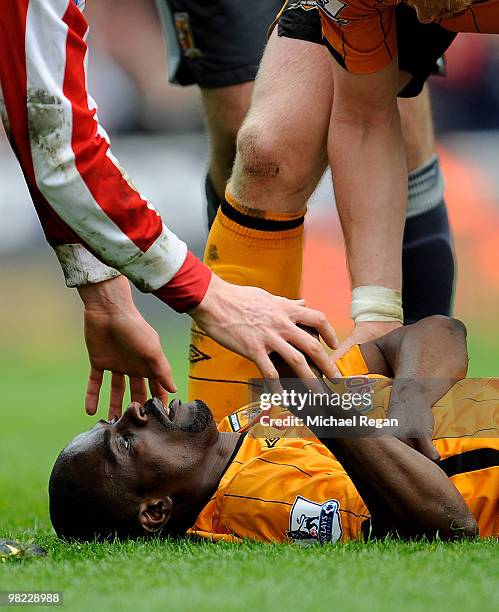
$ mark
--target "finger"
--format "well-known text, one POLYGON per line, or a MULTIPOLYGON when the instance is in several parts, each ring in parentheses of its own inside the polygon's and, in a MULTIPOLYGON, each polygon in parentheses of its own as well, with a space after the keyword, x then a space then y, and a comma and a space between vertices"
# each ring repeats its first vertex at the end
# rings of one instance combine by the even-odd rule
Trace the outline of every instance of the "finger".
POLYGON ((282 388, 279 379, 279 375, 271 360, 266 352, 263 351, 253 358, 254 363, 258 368, 271 394, 272 393, 282 394, 282 388))
POLYGON ((296 304, 301 306, 305 306, 306 304, 306 303, 305 299, 294 299, 296 300, 292 300, 294 304, 296 304))
POLYGON ((299 311, 295 322, 303 324, 312 327, 317 330, 323 339, 330 348, 335 349, 339 347, 339 340, 333 327, 322 312, 308 308, 304 308, 299 311))
POLYGON ((110 398, 109 409, 109 419, 120 418, 122 413, 123 400, 126 388, 124 375, 113 372, 111 380, 110 398))
POLYGON ((440 462, 440 455, 438 451, 434 445, 431 437, 427 436, 427 437, 417 439, 415 447, 418 451, 429 459, 434 462, 440 462))
POLYGON ((323 387, 309 366, 304 355, 292 345, 279 337, 275 337, 269 344, 269 348, 273 351, 277 352, 286 362, 294 372, 299 379, 309 388, 315 392, 320 393, 324 391, 323 387))
POLYGON ((100 391, 102 385, 103 375, 103 371, 95 368, 91 366, 87 387, 85 399, 85 410, 88 415, 95 415, 97 411, 100 391))
POLYGON ((168 401, 168 393, 158 381, 154 379, 149 379, 149 386, 150 392, 152 397, 157 397, 165 406, 168 401))
POLYGON ((413 438, 409 438, 401 436, 396 436, 398 439, 406 445, 416 450, 415 444, 415 440, 413 438))
POLYGON ((141 377, 129 377, 130 392, 131 398, 131 402, 137 402, 143 405, 147 399, 147 392, 146 388, 145 379, 141 377))
POLYGON ((167 391, 173 393, 177 393, 177 387, 174 382, 172 370, 168 361, 164 355, 160 352, 160 356, 148 361, 147 364, 152 374, 151 378, 157 381, 167 391))
POLYGON ((319 340, 315 338, 305 331, 293 325, 291 330, 291 334, 286 339, 296 348, 310 357, 317 367, 330 379, 341 376, 333 359, 326 352, 319 340))

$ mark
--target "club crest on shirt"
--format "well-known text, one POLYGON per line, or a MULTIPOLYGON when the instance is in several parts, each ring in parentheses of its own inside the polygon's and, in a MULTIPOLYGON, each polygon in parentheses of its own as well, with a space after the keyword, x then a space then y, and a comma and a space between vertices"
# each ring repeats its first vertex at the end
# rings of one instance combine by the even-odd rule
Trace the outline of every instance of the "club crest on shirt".
POLYGON ((190 59, 196 59, 201 57, 202 53, 196 46, 191 25, 189 13, 185 12, 173 12, 174 20, 177 33, 178 41, 186 57, 190 59))
POLYGON ((192 364, 197 362, 211 359, 210 355, 205 353, 199 349, 193 344, 190 344, 189 349, 189 354, 188 358, 190 363, 192 364))
POLYGON ((269 438, 265 438, 264 441, 267 447, 267 448, 271 449, 274 448, 281 438, 277 437, 271 437, 269 438))
POLYGON ((294 9, 299 8, 303 10, 308 11, 317 9, 322 11, 324 13, 332 20, 337 23, 344 25, 350 22, 347 20, 339 18, 339 13, 345 8, 346 4, 340 0, 298 0, 297 2, 293 2, 288 7, 288 9, 294 9))
POLYGON ((261 411, 258 404, 251 404, 229 415, 229 421, 231 428, 233 432, 238 432, 247 429, 253 422, 260 413, 261 411))
POLYGON ((299 544, 316 544, 335 543, 341 538, 342 532, 341 520, 339 512, 340 505, 337 500, 329 500, 321 504, 312 501, 301 496, 297 496, 290 513, 289 525, 289 529, 286 534, 288 538, 299 544))

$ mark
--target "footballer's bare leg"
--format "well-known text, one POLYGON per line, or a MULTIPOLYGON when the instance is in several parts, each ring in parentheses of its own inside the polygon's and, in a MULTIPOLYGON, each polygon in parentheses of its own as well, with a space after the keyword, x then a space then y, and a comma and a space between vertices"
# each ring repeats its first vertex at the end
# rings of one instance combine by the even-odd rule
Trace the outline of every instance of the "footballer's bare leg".
POLYGON ((210 147, 210 164, 206 184, 206 192, 208 203, 208 219, 211 226, 218 207, 224 196, 225 188, 231 173, 236 152, 236 142, 237 134, 248 111, 250 106, 253 87, 253 81, 240 84, 214 88, 201 88, 202 97, 209 137, 210 147))
POLYGON ((305 41, 281 37, 274 31, 269 41, 256 79, 251 107, 238 135, 236 157, 232 174, 228 186, 229 193, 243 206, 254 209, 277 212, 293 212, 302 211, 327 166, 326 146, 330 107, 332 103, 332 71, 327 50, 321 45, 305 41))
POLYGON ((435 152, 435 144, 428 86, 426 84, 421 94, 416 97, 410 98, 399 98, 398 103, 406 152, 408 168, 409 172, 413 171, 429 159, 435 152))
MULTIPOLYGON (((217 275, 234 284, 260 287, 275 295, 296 299, 300 297, 303 243, 303 223, 307 201, 327 165, 327 135, 332 93, 332 71, 330 59, 325 48, 313 43, 280 37, 274 32, 267 46, 255 83, 251 107, 238 135, 236 159, 224 200, 209 233, 204 259, 217 275)), ((214 343, 199 329, 193 326, 189 383, 189 397, 202 399, 215 409, 215 418, 219 420, 238 407, 251 402, 249 379, 258 377, 258 372, 250 362, 214 343)), ((300 361, 303 356, 293 349, 288 359, 300 361)))

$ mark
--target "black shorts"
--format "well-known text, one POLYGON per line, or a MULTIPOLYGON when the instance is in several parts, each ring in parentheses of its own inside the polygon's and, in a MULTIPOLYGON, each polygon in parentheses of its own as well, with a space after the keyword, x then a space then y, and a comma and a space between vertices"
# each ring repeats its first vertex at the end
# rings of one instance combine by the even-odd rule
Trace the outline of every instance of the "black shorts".
POLYGON ((254 80, 263 54, 267 38, 267 31, 283 4, 283 0, 197 0, 156 0, 164 31, 167 45, 169 78, 170 82, 185 85, 197 84, 204 88, 213 88, 234 85, 254 80))
MULTIPOLYGON (((398 57, 399 69, 412 74, 412 79, 404 89, 399 93, 399 97, 415 97, 422 91, 425 82, 431 74, 445 75, 445 64, 443 55, 456 36, 456 33, 447 30, 435 24, 422 24, 417 18, 416 12, 404 4, 398 4, 396 8, 398 57)), ((344 67, 343 58, 327 42, 323 37, 320 15, 317 9, 304 9, 299 1, 295 2, 291 1, 280 17, 278 24, 278 35, 290 38, 303 40, 327 46, 337 61, 344 67)))

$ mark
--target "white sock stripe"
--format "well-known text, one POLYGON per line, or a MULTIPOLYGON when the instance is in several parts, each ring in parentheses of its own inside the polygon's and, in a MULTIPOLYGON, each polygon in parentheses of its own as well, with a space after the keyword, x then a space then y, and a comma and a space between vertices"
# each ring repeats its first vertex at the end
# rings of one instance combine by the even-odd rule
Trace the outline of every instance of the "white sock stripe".
POLYGON ((408 185, 408 195, 407 218, 411 218, 429 211, 437 207, 442 201, 444 196, 445 186, 444 180, 437 155, 433 155, 430 159, 409 174, 408 185))

